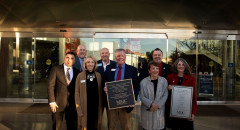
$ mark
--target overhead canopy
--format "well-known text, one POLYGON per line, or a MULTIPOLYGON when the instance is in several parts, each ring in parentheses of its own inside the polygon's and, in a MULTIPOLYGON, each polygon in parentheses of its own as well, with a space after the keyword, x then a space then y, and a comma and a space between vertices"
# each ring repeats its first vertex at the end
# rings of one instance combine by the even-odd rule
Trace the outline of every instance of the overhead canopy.
POLYGON ((184 30, 234 30, 235 34, 239 34, 237 30, 240 30, 240 14, 239 5, 237 0, 67 0, 0 0, 0 31, 15 31, 38 32, 48 32, 61 31, 61 28, 64 28, 63 32, 81 28, 103 28, 126 29, 162 29, 184 30))

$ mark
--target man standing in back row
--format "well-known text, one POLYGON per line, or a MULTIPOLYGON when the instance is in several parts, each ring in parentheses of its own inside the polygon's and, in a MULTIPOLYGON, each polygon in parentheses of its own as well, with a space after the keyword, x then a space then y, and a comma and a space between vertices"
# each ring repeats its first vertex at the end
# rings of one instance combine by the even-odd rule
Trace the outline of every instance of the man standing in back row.
MULTIPOLYGON (((97 63, 98 63, 97 68, 97 73, 98 71, 101 75, 102 79, 102 91, 105 85, 105 73, 107 66, 109 66, 115 64, 116 64, 116 62, 109 59, 110 55, 108 48, 102 48, 100 52, 101 60, 98 60, 97 63)), ((107 98, 105 93, 103 90, 102 98, 103 102, 102 100, 103 106, 102 104, 103 108, 103 112, 104 110, 105 106, 107 111, 107 98)))
POLYGON ((77 115, 75 103, 75 84, 76 78, 79 72, 78 70, 71 66, 74 64, 75 60, 75 54, 71 52, 67 52, 64 59, 64 64, 56 66, 54 66, 51 70, 49 77, 48 94, 48 99, 49 103, 52 113, 53 126, 53 130, 61 130, 61 126, 63 121, 64 113, 65 117, 67 126, 67 130, 76 130, 77 128, 77 115))
MULTIPOLYGON (((154 49, 151 53, 151 56, 149 56, 153 59, 149 59, 159 64, 159 76, 161 76, 165 78, 166 80, 169 73, 170 75, 171 71, 171 66, 167 64, 162 62, 163 54, 162 50, 158 48, 154 49)), ((146 63, 142 65, 142 69, 141 69, 139 77, 139 81, 140 81, 146 77, 149 76, 148 67, 148 63, 146 63)))
POLYGON ((77 55, 75 59, 76 59, 74 66, 74 67, 80 71, 81 72, 84 70, 83 65, 83 63, 86 57, 87 52, 86 47, 85 45, 81 44, 77 47, 76 53, 77 55))

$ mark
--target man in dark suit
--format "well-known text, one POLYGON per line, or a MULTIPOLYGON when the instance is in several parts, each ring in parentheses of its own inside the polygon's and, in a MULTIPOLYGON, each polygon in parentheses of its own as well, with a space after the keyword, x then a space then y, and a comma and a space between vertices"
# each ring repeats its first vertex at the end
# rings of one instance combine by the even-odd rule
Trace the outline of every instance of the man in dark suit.
POLYGON ((71 52, 67 52, 64 59, 64 64, 56 66, 53 67, 51 71, 49 76, 48 95, 48 99, 51 110, 53 115, 52 114, 53 126, 53 130, 61 130, 61 126, 64 115, 65 113, 65 118, 68 130, 76 130, 77 128, 77 116, 75 102, 75 96, 74 98, 75 92, 75 84, 76 78, 79 72, 78 70, 71 66, 74 64, 75 60, 75 54, 71 52))
MULTIPOLYGON (((157 63, 159 63, 159 76, 161 76, 165 78, 166 80, 168 75, 169 74, 171 73, 171 66, 167 64, 162 62, 163 53, 161 49, 157 48, 155 49, 151 52, 150 61, 152 60, 157 63)), ((139 77, 139 81, 140 81, 146 77, 149 76, 148 67, 148 63, 146 63, 142 65, 142 69, 141 69, 139 77)))
POLYGON ((77 47, 76 51, 76 55, 77 54, 75 58, 75 62, 73 66, 81 72, 84 70, 83 65, 83 63, 86 57, 87 52, 86 47, 85 45, 81 44, 77 47))
MULTIPOLYGON (((101 60, 98 60, 97 63, 98 63, 97 72, 99 72, 101 74, 102 80, 102 89, 105 85, 105 73, 107 66, 111 65, 116 64, 116 62, 109 59, 110 55, 108 48, 102 48, 100 52, 101 60)), ((105 93, 103 90, 103 95, 102 93, 103 97, 102 98, 103 102, 102 100, 103 106, 103 112, 105 107, 107 108, 107 98, 105 93)))
MULTIPOLYGON (((126 53, 124 49, 117 49, 115 52, 115 58, 117 63, 109 66, 106 71, 106 82, 121 80, 128 79, 132 79, 133 87, 134 89, 135 99, 137 98, 139 91, 139 85, 137 73, 137 69, 135 67, 128 65, 125 63, 126 57, 126 53)), ((134 106, 130 106, 126 108, 121 108, 110 110, 109 111, 109 130, 116 130, 118 122, 118 120, 120 120, 121 128, 124 130, 129 130, 130 128, 130 117, 131 113, 129 113, 133 110, 134 106)), ((104 90, 107 91, 105 86, 104 90)))

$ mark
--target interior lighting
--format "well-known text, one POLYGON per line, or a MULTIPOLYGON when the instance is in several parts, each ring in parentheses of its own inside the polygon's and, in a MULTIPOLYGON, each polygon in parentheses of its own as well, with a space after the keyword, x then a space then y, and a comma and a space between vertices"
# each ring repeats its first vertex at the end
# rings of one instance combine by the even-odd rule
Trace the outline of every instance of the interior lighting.
POLYGON ((111 38, 109 37, 114 38, 156 38, 163 39, 167 39, 166 34, 164 33, 108 33, 100 32, 96 32, 94 38, 111 38))

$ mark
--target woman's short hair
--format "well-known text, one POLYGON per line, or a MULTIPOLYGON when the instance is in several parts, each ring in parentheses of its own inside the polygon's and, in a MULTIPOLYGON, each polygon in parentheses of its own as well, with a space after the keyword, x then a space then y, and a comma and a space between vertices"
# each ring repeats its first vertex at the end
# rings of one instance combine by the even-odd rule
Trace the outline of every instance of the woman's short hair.
POLYGON ((178 73, 177 66, 180 61, 182 62, 185 68, 184 73, 184 74, 188 74, 186 75, 191 74, 191 69, 189 65, 186 60, 182 58, 179 58, 174 62, 173 67, 173 71, 174 73, 178 73))
POLYGON ((94 70, 98 69, 97 68, 97 62, 95 58, 91 56, 87 56, 84 61, 83 63, 83 67, 86 71, 87 69, 86 63, 87 63, 89 59, 92 59, 94 61, 95 65, 93 69, 94 70))
POLYGON ((159 67, 159 64, 157 62, 151 61, 148 63, 148 69, 149 71, 152 65, 158 67, 159 67))

